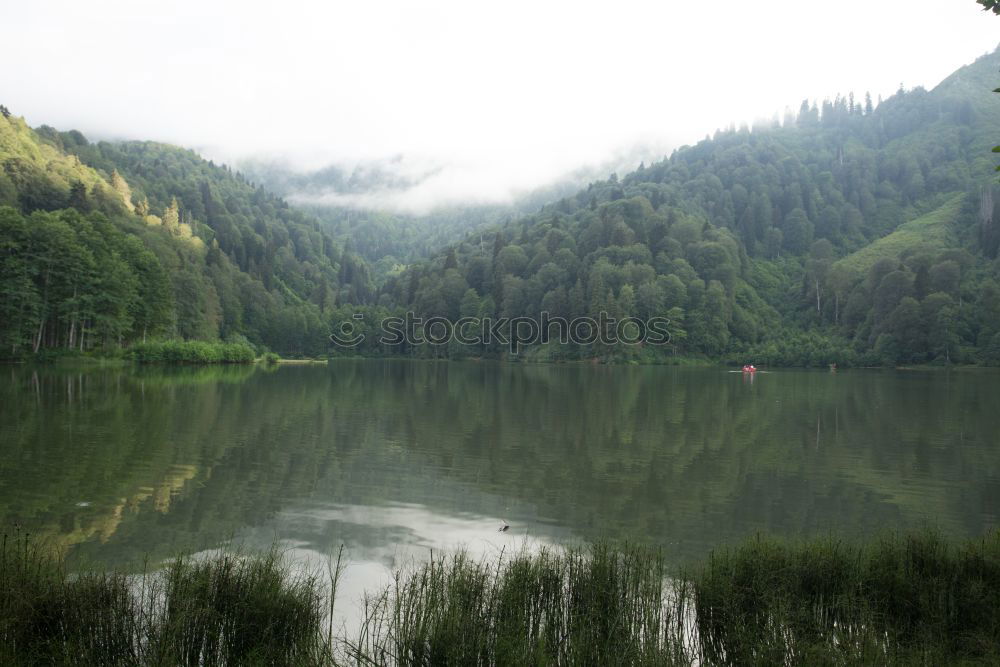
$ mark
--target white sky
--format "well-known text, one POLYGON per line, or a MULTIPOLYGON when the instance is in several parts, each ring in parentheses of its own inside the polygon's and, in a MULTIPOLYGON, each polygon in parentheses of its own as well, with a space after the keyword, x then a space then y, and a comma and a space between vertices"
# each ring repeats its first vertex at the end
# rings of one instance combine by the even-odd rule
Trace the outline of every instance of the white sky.
POLYGON ((972 0, 843 0, 825 3, 790 0, 725 3, 702 0, 589 2, 576 1, 426 2, 399 0, 240 2, 110 0, 101 3, 35 0, 6 3, 0 16, 0 101, 31 124, 81 129, 87 136, 156 139, 197 148, 206 156, 229 161, 261 154, 312 167, 332 162, 348 164, 401 156, 403 168, 420 173, 434 166, 440 170, 417 189, 390 203, 414 209, 456 200, 499 200, 515 190, 541 185, 578 166, 603 162, 616 152, 639 145, 662 149, 694 142, 722 126, 771 116, 808 98, 831 97, 840 91, 889 95, 901 84, 930 86, 1000 43, 1000 18, 986 13, 972 0))

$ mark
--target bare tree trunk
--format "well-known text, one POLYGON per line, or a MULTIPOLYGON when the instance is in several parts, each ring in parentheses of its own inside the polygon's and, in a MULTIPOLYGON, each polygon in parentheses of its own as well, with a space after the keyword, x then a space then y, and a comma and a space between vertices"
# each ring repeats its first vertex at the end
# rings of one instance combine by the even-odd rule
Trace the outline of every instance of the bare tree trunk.
POLYGON ((37 335, 34 344, 33 351, 36 355, 41 345, 42 337, 44 331, 44 327, 47 316, 47 290, 49 274, 47 270, 46 272, 44 281, 43 296, 43 302, 41 310, 41 318, 37 335))
MULTIPOLYGON (((67 347, 73 350, 75 338, 76 316, 76 308, 74 306, 74 310, 71 317, 67 347)), ((77 296, 77 287, 74 287, 74 295, 73 293, 74 304, 77 296)))
POLYGON ((36 335, 33 347, 33 352, 37 354, 41 345, 43 335, 44 331, 45 320, 43 316, 43 318, 40 322, 38 331, 36 335))

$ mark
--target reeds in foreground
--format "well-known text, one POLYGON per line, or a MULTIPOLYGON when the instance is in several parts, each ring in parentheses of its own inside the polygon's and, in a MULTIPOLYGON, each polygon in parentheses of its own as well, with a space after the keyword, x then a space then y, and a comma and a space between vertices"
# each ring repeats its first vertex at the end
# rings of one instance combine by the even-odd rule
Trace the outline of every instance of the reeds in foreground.
POLYGON ((178 557, 161 571, 136 575, 86 572, 69 577, 60 559, 26 536, 4 537, 0 549, 0 664, 186 665, 313 664, 331 661, 327 646, 319 640, 323 616, 323 588, 314 576, 296 574, 274 549, 261 554, 226 553, 203 561, 178 557))
POLYGON ((138 649, 139 641, 148 634, 139 602, 132 594, 128 577, 117 573, 94 573, 80 575, 69 581, 59 558, 26 537, 4 537, 0 541, 0 664, 137 664, 141 657, 138 649))
POLYGON ((658 550, 629 545, 618 548, 601 543, 586 549, 548 550, 478 561, 461 552, 441 559, 433 559, 408 575, 398 574, 392 587, 366 601, 364 622, 358 637, 346 643, 348 656, 360 664, 436 665, 441 664, 485 665, 532 664, 625 665, 667 665, 683 661, 683 607, 670 585, 663 556, 658 550))
POLYGON ((978 540, 951 542, 931 531, 856 544, 831 538, 793 543, 758 537, 711 554, 704 562, 680 571, 668 567, 660 550, 634 545, 539 550, 476 560, 461 551, 397 573, 391 586, 366 598, 358 633, 350 638, 333 635, 332 604, 342 563, 330 568, 329 585, 314 576, 300 573, 274 549, 261 554, 225 553, 206 559, 178 558, 159 571, 144 574, 88 573, 68 576, 60 560, 26 537, 4 538, 0 546, 0 664, 203 665, 681 665, 1000 664, 1000 532, 978 540))
POLYGON ((158 663, 190 665, 213 664, 304 664, 315 660, 324 607, 320 583, 309 574, 297 574, 285 564, 276 549, 258 555, 225 553, 209 560, 176 559, 167 566, 164 574, 163 607, 152 635, 153 661, 158 663))
POLYGON ((717 551, 705 563, 687 572, 693 593, 702 655, 712 664, 950 664, 961 662, 1000 664, 1000 533, 960 543, 949 542, 937 533, 930 531, 907 535, 892 535, 867 543, 847 543, 833 538, 794 543, 756 537, 732 549, 717 551))

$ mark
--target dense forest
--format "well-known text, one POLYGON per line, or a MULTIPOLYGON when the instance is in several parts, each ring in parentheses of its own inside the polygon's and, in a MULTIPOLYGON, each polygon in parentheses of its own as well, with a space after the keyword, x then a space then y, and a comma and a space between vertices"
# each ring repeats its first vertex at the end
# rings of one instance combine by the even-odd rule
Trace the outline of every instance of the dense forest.
POLYGON ((334 303, 370 300, 374 288, 365 262, 342 248, 316 219, 299 211, 225 167, 213 165, 187 150, 150 142, 90 143, 77 131, 61 133, 47 126, 33 130, 4 108, 0 123, 0 355, 7 357, 71 350, 110 353, 151 337, 244 342, 290 355, 321 354, 326 350, 328 308, 334 303))
MULTIPOLYGON (((932 90, 901 90, 884 101, 847 93, 749 127, 731 128, 621 177, 614 175, 526 214, 453 210, 425 219, 333 208, 298 209, 234 170, 202 159, 191 151, 153 142, 91 143, 78 132, 30 127, 3 107, 0 122, 0 344, 4 358, 69 350, 114 353, 141 341, 171 339, 242 342, 287 355, 334 354, 511 357, 502 344, 389 346, 378 338, 381 318, 411 311, 420 317, 563 317, 668 318, 672 340, 665 346, 539 343, 522 351, 521 358, 543 360, 671 361, 696 358, 778 365, 957 363, 1000 364, 1000 199, 990 149, 1000 131, 1000 107, 993 90, 1000 54, 995 52, 954 73, 932 90), (328 336, 347 320, 368 335, 360 346, 346 350, 332 347, 328 336)), ((321 173, 304 184, 314 188, 345 177, 321 173)), ((279 189, 305 187, 270 174, 279 189)))
MULTIPOLYGON (((996 52, 960 70, 932 90, 902 90, 880 103, 850 94, 817 103, 803 102, 799 111, 752 127, 731 128, 622 178, 615 176, 498 228, 485 244, 478 233, 390 280, 380 294, 380 305, 410 308, 421 315, 531 317, 543 311, 570 319, 605 312, 617 317, 670 317, 674 343, 664 348, 538 345, 526 356, 541 359, 598 357, 647 360, 674 354, 791 365, 920 363, 925 362, 1000 363, 1000 292, 997 257, 1000 240, 1000 190, 995 186, 990 149, 1000 128, 1000 107, 991 92, 1000 63, 996 52)), ((500 354, 503 348, 452 348, 420 349, 422 355, 500 354)))
POLYGON ((413 262, 423 260, 472 233, 485 233, 515 217, 535 212, 545 204, 575 193, 581 186, 604 172, 595 168, 578 170, 551 184, 520 193, 507 203, 489 203, 475 202, 462 205, 440 205, 421 213, 389 210, 387 204, 403 198, 415 188, 419 188, 427 176, 404 178, 393 173, 390 164, 359 165, 350 170, 332 165, 319 169, 301 171, 286 163, 260 160, 247 160, 239 163, 242 174, 293 202, 299 208, 315 216, 344 247, 362 257, 370 264, 374 281, 380 285, 413 262))

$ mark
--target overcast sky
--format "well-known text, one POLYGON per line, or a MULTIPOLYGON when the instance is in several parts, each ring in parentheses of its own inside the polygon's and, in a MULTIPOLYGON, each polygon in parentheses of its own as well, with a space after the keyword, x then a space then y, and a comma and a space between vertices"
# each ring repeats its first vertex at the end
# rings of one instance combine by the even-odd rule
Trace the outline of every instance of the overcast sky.
POLYGON ((543 184, 577 166, 602 162, 619 151, 643 144, 662 150, 694 142, 722 126, 772 115, 805 99, 851 92, 890 95, 899 85, 932 87, 956 68, 995 48, 1000 39, 1000 18, 986 13, 972 0, 842 0, 830 3, 783 0, 731 3, 700 0, 585 2, 500 2, 399 0, 239 2, 113 0, 98 3, 34 1, 5 4, 0 49, 0 101, 31 124, 81 129, 87 136, 156 139, 196 148, 207 156, 230 161, 257 155, 285 158, 306 167, 401 157, 399 168, 417 173, 438 169, 420 188, 390 203, 417 208, 454 200, 502 198, 512 191, 543 184))

